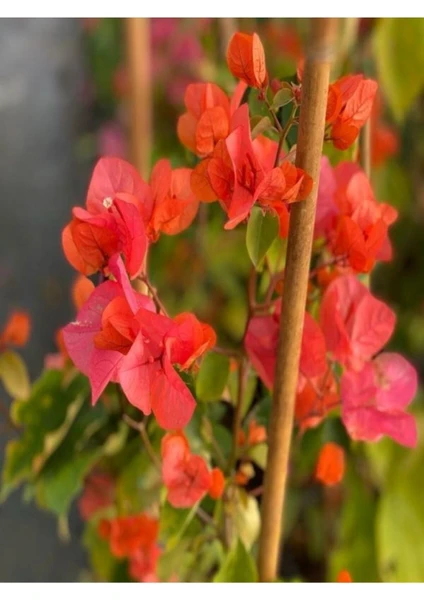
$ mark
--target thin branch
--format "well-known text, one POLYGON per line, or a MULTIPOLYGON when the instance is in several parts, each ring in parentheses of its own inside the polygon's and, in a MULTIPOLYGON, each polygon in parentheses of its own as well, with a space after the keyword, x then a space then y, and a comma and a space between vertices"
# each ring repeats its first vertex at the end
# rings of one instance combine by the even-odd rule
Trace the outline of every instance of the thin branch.
POLYGON ((309 276, 321 155, 325 128, 325 118, 330 71, 337 19, 311 19, 312 36, 305 63, 296 156, 296 166, 305 170, 313 178, 314 186, 307 200, 295 204, 291 207, 286 267, 282 303, 282 311, 275 372, 273 400, 268 430, 269 449, 264 481, 264 491, 261 504, 262 522, 259 544, 258 563, 259 579, 264 582, 276 580, 282 534, 282 520, 294 418, 294 409, 298 377, 301 342, 309 276))
POLYGON ((137 278, 144 283, 147 288, 157 308, 158 312, 162 312, 165 316, 169 316, 163 304, 160 300, 155 287, 151 283, 146 274, 142 274, 137 278))
POLYGON ((151 443, 146 430, 146 417, 140 422, 133 419, 126 414, 124 414, 123 419, 130 427, 139 432, 144 445, 148 455, 152 463, 159 472, 162 470, 161 463, 156 454, 151 443))

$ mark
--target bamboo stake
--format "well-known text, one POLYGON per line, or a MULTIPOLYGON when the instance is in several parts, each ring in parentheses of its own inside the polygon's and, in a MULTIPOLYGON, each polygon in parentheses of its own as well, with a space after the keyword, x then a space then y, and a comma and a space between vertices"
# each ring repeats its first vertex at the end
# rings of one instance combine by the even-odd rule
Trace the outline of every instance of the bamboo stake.
POLYGON ((146 180, 149 176, 152 145, 152 92, 151 73, 149 18, 127 18, 125 22, 129 87, 130 116, 129 131, 131 158, 133 163, 146 180))
POLYGON ((280 542, 282 535, 282 523, 289 456, 293 425, 295 397, 298 378, 300 351, 306 301, 318 185, 320 162, 324 135, 327 94, 333 49, 337 28, 337 19, 312 19, 310 44, 304 70, 296 160, 296 165, 306 171, 315 180, 309 199, 295 204, 291 208, 284 290, 282 302, 283 306, 277 354, 273 400, 269 425, 269 445, 267 466, 264 481, 264 492, 262 500, 262 525, 259 545, 258 568, 260 581, 273 581, 277 576, 280 542))

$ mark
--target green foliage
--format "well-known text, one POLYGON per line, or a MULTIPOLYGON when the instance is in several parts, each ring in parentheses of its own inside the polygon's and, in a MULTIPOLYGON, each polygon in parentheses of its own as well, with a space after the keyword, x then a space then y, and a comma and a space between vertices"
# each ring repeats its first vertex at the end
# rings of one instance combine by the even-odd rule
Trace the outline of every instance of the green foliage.
POLYGON ((17 398, 22 400, 27 398, 30 393, 30 382, 29 377, 25 363, 19 355, 12 351, 6 351, 0 354, 0 381, 2 381, 6 390, 13 398, 17 398))
POLYGON ((254 265, 258 270, 266 253, 278 235, 279 227, 278 216, 268 211, 264 212, 260 207, 253 207, 248 223, 246 235, 246 243, 249 256, 254 265))
POLYGON ((209 352, 203 360, 196 381, 196 395, 199 400, 208 402, 209 401, 220 400, 228 379, 230 366, 228 357, 214 352, 209 352))
POLYGON ((258 578, 255 563, 250 553, 248 553, 242 541, 238 540, 236 543, 226 556, 223 563, 214 578, 214 582, 242 582, 251 583, 256 582, 258 578))
POLYGON ((382 18, 376 28, 373 42, 379 78, 385 94, 395 117, 399 121, 403 120, 415 100, 424 87, 424 19, 418 18, 407 19, 403 18, 382 18))

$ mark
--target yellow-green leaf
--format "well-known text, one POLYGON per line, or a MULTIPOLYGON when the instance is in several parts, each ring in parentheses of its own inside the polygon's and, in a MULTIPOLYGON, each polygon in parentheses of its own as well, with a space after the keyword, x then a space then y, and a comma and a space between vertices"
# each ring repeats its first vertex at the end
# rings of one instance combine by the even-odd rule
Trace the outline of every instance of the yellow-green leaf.
POLYGON ((0 377, 6 390, 13 398, 20 399, 27 399, 30 393, 30 382, 28 372, 25 364, 20 356, 16 353, 12 351, 6 351, 0 355, 0 377))
POLYGON ((424 19, 416 18, 382 18, 376 28, 373 43, 379 78, 381 85, 396 118, 399 122, 403 119, 417 97, 424 87, 424 19))

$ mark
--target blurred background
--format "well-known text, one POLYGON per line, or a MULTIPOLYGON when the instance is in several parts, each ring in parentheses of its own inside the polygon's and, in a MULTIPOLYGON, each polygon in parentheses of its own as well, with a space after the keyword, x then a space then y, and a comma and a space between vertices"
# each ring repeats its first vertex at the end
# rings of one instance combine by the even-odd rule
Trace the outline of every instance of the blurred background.
MULTIPOLYGON (((303 19, 163 19, 143 20, 97 19, 0 19, 0 323, 4 323, 12 309, 28 310, 33 321, 30 341, 22 353, 33 380, 40 374, 46 354, 55 350, 54 333, 74 315, 69 289, 75 275, 63 256, 59 233, 70 217, 71 206, 85 203, 85 192, 94 163, 101 154, 131 159, 145 174, 159 157, 167 156, 174 166, 193 166, 194 157, 179 144, 176 133, 176 119, 184 110, 184 90, 190 81, 213 81, 230 91, 234 83, 225 63, 226 44, 234 31, 258 31, 264 44, 269 72, 278 79, 293 76, 302 55, 308 23, 303 19), (142 131, 143 144, 133 138, 142 131)), ((395 205, 401 216, 391 232, 396 255, 391 263, 379 266, 373 274, 372 289, 397 311, 398 325, 389 346, 408 356, 422 374, 424 367, 424 19, 347 19, 343 24, 334 76, 359 71, 379 80, 380 92, 371 124, 372 178, 378 199, 395 205)), ((341 509, 334 496, 327 498, 326 511, 338 506, 341 532, 332 548, 331 568, 336 572, 350 559, 366 571, 362 581, 375 580, 375 572, 398 568, 406 581, 415 581, 424 560, 415 558, 424 541, 424 504, 421 492, 424 471, 416 468, 420 461, 405 463, 407 452, 385 443, 359 450, 360 460, 367 458, 366 472, 348 474, 348 494, 341 509), (406 478, 387 473, 395 463, 411 470, 406 478), (384 498, 369 481, 369 471, 385 491, 384 498)), ((213 204, 207 214, 201 209, 197 227, 176 238, 165 237, 152 249, 151 276, 170 312, 195 310, 198 316, 217 327, 223 345, 240 339, 246 318, 245 279, 250 264, 246 252, 236 251, 244 241, 244 233, 238 229, 221 238, 222 214, 213 204)), ((80 541, 82 526, 75 510, 71 513, 69 543, 59 541, 56 520, 22 499, 20 490, 0 506, 0 581, 76 581, 87 566, 87 557, 80 541)), ((290 576, 305 568, 311 580, 321 577, 325 537, 313 494, 303 504, 294 493, 289 517, 292 527, 283 572, 290 576), (305 534, 309 541, 305 555, 305 534)), ((11 433, 0 430, 0 460, 11 433)), ((424 458, 423 438, 415 456, 424 458)), ((0 388, 2 404, 8 404, 6 391, 0 388)), ((422 404, 421 396, 414 402, 418 413, 422 404)), ((333 162, 344 157, 332 153, 333 162)))

